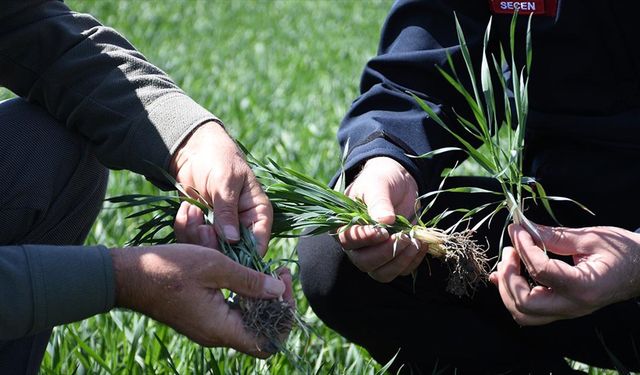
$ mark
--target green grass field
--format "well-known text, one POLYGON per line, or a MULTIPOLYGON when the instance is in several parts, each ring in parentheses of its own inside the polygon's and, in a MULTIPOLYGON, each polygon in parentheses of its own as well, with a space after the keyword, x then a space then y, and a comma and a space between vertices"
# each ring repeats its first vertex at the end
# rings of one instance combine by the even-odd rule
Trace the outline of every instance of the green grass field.
MULTIPOLYGON (((222 119, 231 133, 240 140, 259 158, 267 155, 285 165, 327 181, 338 168, 340 151, 334 137, 340 121, 357 94, 359 77, 366 60, 375 54, 379 31, 392 0, 290 0, 268 1, 240 0, 65 0, 72 9, 92 14, 103 23, 117 29, 151 61, 163 69, 192 97, 222 119)), ((297 285, 298 308, 318 334, 307 337, 296 330, 289 341, 289 348, 302 360, 292 361, 283 355, 277 355, 268 360, 257 360, 230 350, 202 348, 166 327, 138 314, 119 310, 78 323, 55 328, 41 368, 43 374, 288 374, 295 373, 376 374, 384 371, 383 366, 374 362, 363 349, 351 344, 323 325, 308 307, 297 285)), ((105 207, 87 242, 121 247, 135 232, 134 224, 123 219, 128 213, 105 207)), ((126 172, 112 172, 107 196, 131 193, 158 193, 156 189, 142 177, 126 172)), ((270 250, 279 257, 295 257, 293 241, 277 241, 270 250)), ((10 96, 9 92, 0 90, 0 99, 10 96)), ((591 368, 589 374, 610 373, 591 368)))

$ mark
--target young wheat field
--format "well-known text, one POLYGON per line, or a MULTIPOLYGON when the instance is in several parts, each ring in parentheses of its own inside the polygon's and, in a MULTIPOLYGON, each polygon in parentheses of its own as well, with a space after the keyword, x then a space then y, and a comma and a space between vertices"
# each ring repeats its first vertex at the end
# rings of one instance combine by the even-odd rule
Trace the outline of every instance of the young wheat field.
MULTIPOLYGON (((380 29, 393 0, 240 0, 66 0, 67 5, 76 11, 90 13, 103 23, 117 29, 152 62, 168 73, 188 94, 223 120, 231 134, 240 140, 257 158, 270 157, 284 165, 327 182, 339 167, 340 152, 335 137, 339 123, 352 101, 357 97, 360 73, 368 58, 375 54, 380 29)), ((170 329, 138 314, 118 310, 74 324, 54 329, 41 369, 42 374, 295 374, 299 373, 364 374, 384 373, 384 364, 376 364, 362 348, 348 342, 322 324, 308 307, 295 278, 298 309, 316 333, 307 336, 295 329, 287 345, 299 357, 296 361, 281 354, 266 360, 257 360, 230 350, 202 348, 170 329)), ((106 204, 88 239, 88 244, 103 244, 110 247, 123 246, 136 232, 134 222, 125 219, 129 211, 110 209, 106 204)), ((142 177, 128 172, 111 172, 107 197, 134 193, 155 194, 160 192, 142 177)), ((295 240, 273 241, 270 252, 274 257, 295 259, 295 240)), ((611 372, 576 365, 592 374, 607 374, 611 372)), ((0 89, 0 100, 11 96, 6 90, 0 89)), ((295 264, 290 264, 295 276, 297 272, 295 264)))

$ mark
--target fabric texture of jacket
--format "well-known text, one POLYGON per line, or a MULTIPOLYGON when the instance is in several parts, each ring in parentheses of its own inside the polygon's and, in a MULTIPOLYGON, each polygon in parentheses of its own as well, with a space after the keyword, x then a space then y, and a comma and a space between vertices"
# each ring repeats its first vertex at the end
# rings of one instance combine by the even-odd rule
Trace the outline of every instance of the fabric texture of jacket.
MULTIPOLYGON (((507 14, 492 14, 488 1, 449 0, 399 0, 393 6, 383 28, 378 54, 367 63, 361 79, 361 95, 354 102, 339 129, 338 138, 342 148, 348 143, 350 150, 345 166, 348 178, 352 178, 367 159, 377 156, 388 156, 400 162, 416 179, 422 192, 436 186, 441 171, 463 155, 442 155, 430 160, 411 159, 407 155, 419 155, 438 148, 457 145, 456 140, 431 120, 406 91, 412 92, 425 100, 456 129, 452 109, 464 114, 468 109, 461 96, 442 78, 436 67, 447 69, 447 53, 459 67, 458 72, 464 72, 454 19, 454 12, 459 19, 474 61, 479 62, 483 35, 489 19, 494 17, 489 49, 496 54, 500 44, 508 48, 509 26, 512 16, 507 14)), ((530 111, 527 127, 527 145, 541 142, 584 143, 640 151, 640 49, 635 47, 640 28, 637 18, 640 10, 640 3, 634 1, 558 0, 555 16, 532 16, 533 61, 529 91, 530 111)), ((520 15, 517 39, 523 42, 528 17, 520 15)))
MULTIPOLYGON (((189 132, 206 121, 217 120, 215 116, 192 100, 162 71, 150 63, 123 37, 114 30, 102 25, 90 15, 72 12, 62 1, 24 0, 0 0, 0 84, 32 103, 42 107, 61 124, 82 136, 90 142, 98 158, 105 166, 118 169, 125 168, 144 175, 159 185, 164 178, 154 165, 167 169, 171 155, 189 132)), ((77 247, 17 246, 0 247, 0 341, 15 339, 60 324, 81 319, 111 309, 114 304, 114 284, 111 260, 106 248, 99 245, 82 250, 77 247), (84 264, 76 269, 73 275, 58 275, 54 270, 65 270, 64 264, 84 264), (65 284, 93 286, 91 291, 80 288, 63 288, 65 284), (73 309, 60 305, 59 301, 77 301, 73 309), (28 259, 39 259, 38 267, 29 267, 28 259), (28 296, 45 296, 36 299, 28 296)))

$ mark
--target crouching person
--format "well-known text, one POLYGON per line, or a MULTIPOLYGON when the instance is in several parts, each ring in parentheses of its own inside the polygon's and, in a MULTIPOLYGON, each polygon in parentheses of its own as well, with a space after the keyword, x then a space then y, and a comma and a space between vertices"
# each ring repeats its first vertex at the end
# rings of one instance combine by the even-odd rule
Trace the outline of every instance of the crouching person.
POLYGON ((108 178, 107 168, 125 168, 142 174, 162 187, 163 177, 156 166, 162 167, 183 184, 195 187, 221 211, 218 217, 227 239, 239 239, 239 224, 253 223, 262 253, 266 251, 272 219, 272 207, 232 139, 228 136, 218 119, 189 98, 164 73, 150 63, 114 30, 104 27, 89 15, 74 14, 60 1, 27 1, 5 3, 0 11, 0 83, 21 97, 0 103, 0 215, 0 374, 36 374, 53 326, 79 320, 120 307, 136 310, 166 324, 202 345, 230 347, 261 358, 271 354, 260 338, 246 331, 238 312, 229 308, 219 290, 224 288, 255 298, 290 298, 290 275, 284 271, 279 280, 238 265, 215 249, 217 241, 213 227, 202 225, 183 225, 175 235, 194 243, 130 248, 124 249, 82 245, 101 207, 108 178), (187 230, 196 233, 196 237, 178 232, 187 230))
MULTIPOLYGON (((489 281, 462 299, 446 292, 447 266, 425 256, 426 250, 381 228, 354 226, 333 236, 319 236, 300 241, 299 250, 302 287, 313 309, 326 324, 365 349, 382 364, 394 359, 391 371, 419 374, 445 373, 458 374, 573 374, 566 358, 598 367, 639 370, 640 310, 636 298, 640 296, 640 235, 633 232, 640 225, 637 169, 640 147, 638 131, 640 108, 638 85, 626 85, 628 78, 639 83, 637 66, 626 62, 640 60, 639 50, 620 40, 631 40, 640 30, 634 15, 639 3, 606 1, 585 7, 582 0, 548 1, 532 15, 531 37, 534 53, 529 90, 529 109, 523 167, 524 174, 541 182, 550 196, 568 196, 588 206, 596 215, 590 216, 574 205, 554 204, 555 216, 572 229, 543 226, 536 228, 547 251, 519 226, 511 226, 508 232, 514 246, 500 249, 504 215, 493 217, 491 226, 483 225, 477 234, 478 242, 489 242, 489 256, 498 264, 489 281), (629 51, 628 60, 611 59, 609 53, 593 53, 593 44, 607 51, 629 51), (596 18, 601 23, 596 32, 591 25, 596 18), (590 103, 599 103, 596 111, 590 103)), ((474 118, 464 98, 440 75, 439 68, 449 71, 449 58, 460 72, 465 71, 454 15, 458 18, 476 68, 480 68, 485 28, 491 18, 492 26, 487 49, 495 56, 500 56, 500 44, 507 49, 512 15, 496 11, 499 2, 396 0, 383 29, 378 54, 365 67, 361 83, 361 96, 354 101, 338 132, 339 142, 350 149, 344 164, 348 194, 367 203, 371 217, 385 224, 393 223, 396 214, 413 217, 416 197, 439 188, 443 170, 463 161, 466 154, 446 153, 426 160, 408 157, 447 147, 462 147, 459 141, 425 114, 410 93, 420 96, 443 119, 474 118)), ((442 194, 430 211, 436 215, 446 209, 475 208, 496 200, 488 194, 442 194)), ((448 178, 445 187, 474 186, 499 191, 493 179, 469 176, 448 178)), ((534 223, 556 225, 542 207, 531 204, 526 215, 534 223)), ((528 15, 519 14, 515 34, 525 36, 528 15)), ((446 123, 463 137, 470 135, 451 120, 446 123)), ((456 222, 453 214, 441 222, 443 230, 456 222)))

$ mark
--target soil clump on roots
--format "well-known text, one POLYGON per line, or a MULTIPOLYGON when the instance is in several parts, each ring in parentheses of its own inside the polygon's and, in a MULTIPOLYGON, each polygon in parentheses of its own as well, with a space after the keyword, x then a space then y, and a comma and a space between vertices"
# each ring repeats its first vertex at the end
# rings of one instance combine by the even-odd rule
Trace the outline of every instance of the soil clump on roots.
POLYGON ((481 284, 485 284, 488 279, 488 260, 486 256, 486 249, 483 248, 472 238, 473 232, 469 230, 459 232, 454 232, 449 235, 445 245, 447 249, 444 260, 448 267, 450 273, 446 289, 449 292, 457 296, 471 296, 477 287, 481 284))
POLYGON ((263 339, 263 346, 258 349, 272 353, 282 350, 287 335, 294 325, 296 321, 294 307, 287 302, 279 299, 271 299, 269 300, 235 296, 232 305, 240 310, 245 328, 250 332, 263 339))

